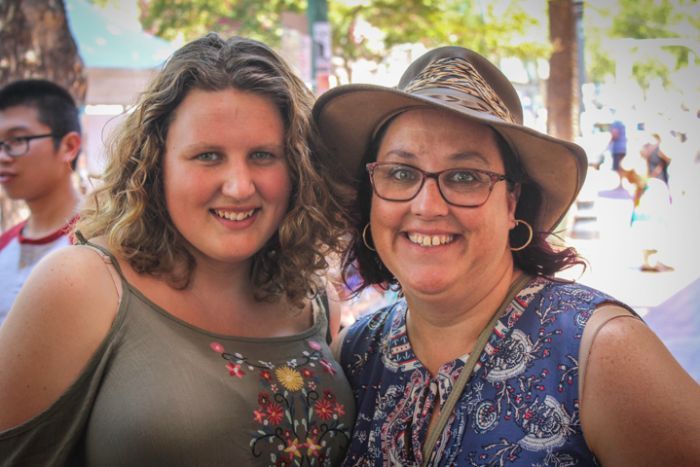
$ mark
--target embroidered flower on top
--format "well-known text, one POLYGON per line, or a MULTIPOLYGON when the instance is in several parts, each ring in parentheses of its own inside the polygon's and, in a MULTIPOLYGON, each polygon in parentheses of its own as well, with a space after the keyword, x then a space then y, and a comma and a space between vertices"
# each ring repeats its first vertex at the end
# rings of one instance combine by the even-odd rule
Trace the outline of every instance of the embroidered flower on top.
POLYGON ((304 381, 302 375, 296 370, 292 368, 288 367, 280 367, 275 370, 275 375, 284 388, 290 391, 295 392, 301 390, 304 386, 304 381))
POLYGON ((346 412, 343 404, 338 401, 334 392, 328 389, 322 389, 337 373, 334 363, 323 358, 322 346, 314 340, 306 340, 309 350, 304 350, 301 357, 288 359, 276 365, 271 362, 250 360, 238 352, 227 352, 220 342, 212 342, 208 347, 227 361, 225 366, 230 376, 235 376, 239 379, 257 376, 263 390, 258 393, 257 406, 252 412, 253 429, 250 444, 254 457, 268 456, 272 465, 326 465, 333 447, 339 445, 348 446, 350 438, 350 427, 345 424, 342 419, 346 412), (318 365, 325 371, 315 371, 318 365))

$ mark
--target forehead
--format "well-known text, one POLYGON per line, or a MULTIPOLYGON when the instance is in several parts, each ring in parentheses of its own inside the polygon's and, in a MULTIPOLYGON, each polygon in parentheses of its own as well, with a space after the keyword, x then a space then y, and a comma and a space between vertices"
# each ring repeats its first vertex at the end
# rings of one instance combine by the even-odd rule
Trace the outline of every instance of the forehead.
POLYGON ((166 137, 166 151, 173 150, 186 152, 190 150, 217 147, 221 148, 234 146, 247 148, 280 146, 284 145, 285 129, 281 114, 271 99, 259 94, 229 88, 224 90, 214 91, 207 91, 196 89, 190 91, 176 109, 166 137))
POLYGON ((35 107, 23 105, 8 107, 0 111, 0 133, 11 133, 17 131, 39 129, 47 129, 48 127, 40 122, 38 110, 35 107))
POLYGON ((268 118, 273 117, 282 118, 281 112, 271 98, 259 93, 244 91, 232 87, 221 90, 211 91, 195 88, 188 92, 175 110, 173 121, 185 120, 189 122, 202 123, 206 126, 216 125, 227 119, 256 118, 263 116, 268 118), (203 116, 211 119, 202 121, 203 116))
POLYGON ((502 167, 502 158, 494 129, 485 124, 459 116, 447 111, 427 109, 413 109, 400 114, 390 121, 383 135, 379 150, 378 159, 383 159, 387 156, 392 157, 397 154, 415 161, 431 160, 454 160, 455 162, 472 161, 490 168, 502 167))

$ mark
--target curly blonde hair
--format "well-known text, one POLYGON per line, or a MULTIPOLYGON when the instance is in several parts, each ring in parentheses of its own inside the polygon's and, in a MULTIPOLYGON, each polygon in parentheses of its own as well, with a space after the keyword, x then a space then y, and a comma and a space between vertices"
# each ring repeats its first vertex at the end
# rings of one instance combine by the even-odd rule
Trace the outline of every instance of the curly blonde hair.
POLYGON ((176 109, 190 90, 218 91, 230 88, 255 93, 271 100, 281 112, 285 126, 285 152, 292 182, 292 191, 288 211, 279 226, 277 232, 253 258, 251 276, 256 298, 260 300, 276 300, 283 295, 296 306, 302 306, 305 300, 319 292, 327 265, 326 256, 341 251, 341 240, 346 232, 340 213, 342 209, 332 176, 319 161, 320 141, 310 116, 314 96, 277 53, 259 41, 238 37, 225 40, 216 34, 211 33, 184 46, 174 53, 143 94, 109 145, 110 158, 99 187, 93 191, 76 227, 85 237, 104 236, 109 247, 125 258, 136 272, 161 277, 175 288, 184 289, 189 285, 196 263, 183 238, 170 219, 164 197, 162 160, 168 129, 176 109))

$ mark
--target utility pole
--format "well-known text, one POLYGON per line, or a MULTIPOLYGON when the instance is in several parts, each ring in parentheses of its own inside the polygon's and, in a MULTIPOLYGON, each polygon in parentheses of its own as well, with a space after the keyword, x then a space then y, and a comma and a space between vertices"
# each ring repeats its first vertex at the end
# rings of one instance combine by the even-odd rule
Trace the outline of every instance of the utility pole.
MULTIPOLYGON (((584 16, 584 0, 574 0, 574 12, 576 28, 577 54, 578 76, 578 89, 581 93, 582 86, 586 81, 585 56, 585 39, 583 18, 584 16)), ((583 110, 583 100, 579 98, 579 110, 578 117, 583 110)), ((580 133, 580 122, 578 122, 579 118, 575 118, 575 123, 578 129, 578 133, 580 133)))
POLYGON ((554 49, 550 58, 550 74, 547 84, 547 100, 548 121, 547 130, 550 135, 572 142, 578 134, 577 122, 578 123, 580 87, 578 77, 578 61, 576 31, 576 20, 573 0, 548 0, 550 39, 554 49))
POLYGON ((311 79, 313 90, 318 96, 329 89, 329 77, 331 69, 331 36, 330 25, 328 21, 328 15, 327 0, 308 0, 307 10, 309 29, 309 34, 311 38, 311 70, 312 74, 311 79))

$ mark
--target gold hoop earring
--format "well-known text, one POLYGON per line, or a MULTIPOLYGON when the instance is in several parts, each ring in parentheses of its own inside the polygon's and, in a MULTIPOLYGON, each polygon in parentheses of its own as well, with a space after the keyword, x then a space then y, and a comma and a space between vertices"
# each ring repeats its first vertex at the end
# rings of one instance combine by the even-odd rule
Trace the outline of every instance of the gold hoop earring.
POLYGON ((376 252, 376 249, 369 244, 366 237, 367 231, 370 226, 370 223, 367 223, 363 229, 362 234, 362 239, 365 246, 365 247, 371 251, 376 252))
POLYGON ((515 219, 516 224, 515 228, 522 224, 528 228, 529 236, 526 242, 522 246, 514 248, 510 247, 510 251, 520 251, 524 249, 529 246, 533 239, 534 234, 533 230, 531 226, 527 221, 515 219))

